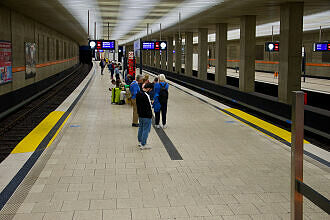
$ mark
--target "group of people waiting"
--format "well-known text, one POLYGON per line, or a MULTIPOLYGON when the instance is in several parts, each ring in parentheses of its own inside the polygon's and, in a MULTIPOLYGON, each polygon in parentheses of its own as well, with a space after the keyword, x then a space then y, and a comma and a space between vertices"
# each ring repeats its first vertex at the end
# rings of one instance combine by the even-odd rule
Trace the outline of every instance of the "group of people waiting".
MULTIPOLYGON (((124 79, 125 83, 121 81, 120 76, 119 65, 111 62, 108 65, 111 76, 111 85, 109 89, 112 93, 112 104, 117 103, 115 104, 125 104, 125 99, 131 102, 133 109, 133 116, 132 127, 138 127, 138 146, 142 149, 149 149, 152 147, 146 143, 150 132, 152 121, 152 108, 154 109, 155 117, 155 128, 159 129, 161 128, 160 121, 160 116, 162 116, 162 129, 167 129, 166 118, 167 113, 168 93, 169 85, 166 81, 165 75, 161 74, 157 77, 155 77, 153 82, 149 82, 149 75, 137 75, 135 79, 127 73, 124 79), (120 91, 120 102, 116 103, 114 98, 116 94, 115 90, 120 91), (115 73, 115 79, 112 77, 115 73)), ((103 76, 103 71, 106 65, 106 60, 101 60, 100 64, 101 68, 101 73, 103 76)))
POLYGON ((133 107, 133 118, 132 127, 139 127, 138 134, 138 146, 142 149, 150 149, 151 147, 147 142, 148 136, 151 128, 152 120, 152 108, 154 108, 155 116, 155 127, 159 129, 161 127, 159 123, 160 121, 160 114, 162 114, 162 125, 163 129, 167 128, 166 121, 167 108, 168 96, 168 90, 169 86, 167 82, 164 74, 160 74, 152 83, 150 83, 148 74, 144 77, 141 75, 137 75, 135 80, 130 85, 131 100, 133 107))

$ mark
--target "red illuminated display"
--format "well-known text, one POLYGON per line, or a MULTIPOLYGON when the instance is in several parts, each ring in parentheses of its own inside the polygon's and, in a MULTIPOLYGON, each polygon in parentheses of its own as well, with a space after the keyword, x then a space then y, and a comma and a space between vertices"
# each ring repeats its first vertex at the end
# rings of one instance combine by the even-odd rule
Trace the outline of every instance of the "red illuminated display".
POLYGON ((160 43, 161 42, 157 41, 155 43, 155 50, 160 50, 160 43))
POLYGON ((97 41, 96 48, 98 49, 102 49, 102 41, 97 41))

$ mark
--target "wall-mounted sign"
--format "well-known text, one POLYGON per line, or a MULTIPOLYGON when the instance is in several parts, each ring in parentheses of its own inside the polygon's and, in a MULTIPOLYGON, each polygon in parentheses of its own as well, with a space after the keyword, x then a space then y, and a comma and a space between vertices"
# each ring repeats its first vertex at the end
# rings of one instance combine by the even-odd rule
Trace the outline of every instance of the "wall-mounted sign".
POLYGON ((13 81, 12 80, 12 47, 11 42, 4 41, 0 41, 0 84, 1 84, 13 81))
POLYGON ((326 42, 324 43, 314 43, 313 48, 314 51, 330 51, 330 43, 326 42))
POLYGON ((142 50, 154 50, 155 48, 155 42, 153 41, 145 41, 143 42, 142 43, 142 50))
POLYGON ((36 45, 35 43, 25 42, 25 62, 26 60, 25 67, 26 67, 25 74, 25 78, 31 78, 35 76, 36 74, 36 45))
POLYGON ((265 45, 265 51, 270 52, 278 52, 279 50, 279 42, 266 42, 265 45))
POLYGON ((102 49, 104 50, 108 49, 109 50, 114 50, 115 48, 115 41, 113 40, 103 40, 102 43, 102 49))
POLYGON ((115 41, 113 40, 90 40, 89 43, 89 47, 92 49, 111 50, 115 50, 115 41))
POLYGON ((142 42, 142 50, 167 50, 167 42, 165 41, 146 41, 142 42))

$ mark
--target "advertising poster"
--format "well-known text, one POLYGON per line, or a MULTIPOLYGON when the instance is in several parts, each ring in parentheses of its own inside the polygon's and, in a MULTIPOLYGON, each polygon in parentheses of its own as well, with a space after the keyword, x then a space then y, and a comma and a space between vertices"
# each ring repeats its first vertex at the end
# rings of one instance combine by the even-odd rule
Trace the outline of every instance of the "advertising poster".
POLYGON ((136 40, 135 42, 134 40, 134 53, 135 57, 140 57, 140 40, 136 40))
POLYGON ((13 81, 12 80, 12 53, 11 42, 4 41, 0 41, 0 84, 2 84, 13 81))
POLYGON ((35 76, 36 74, 36 44, 34 43, 26 42, 25 45, 25 53, 26 65, 26 69, 25 78, 31 78, 35 76))

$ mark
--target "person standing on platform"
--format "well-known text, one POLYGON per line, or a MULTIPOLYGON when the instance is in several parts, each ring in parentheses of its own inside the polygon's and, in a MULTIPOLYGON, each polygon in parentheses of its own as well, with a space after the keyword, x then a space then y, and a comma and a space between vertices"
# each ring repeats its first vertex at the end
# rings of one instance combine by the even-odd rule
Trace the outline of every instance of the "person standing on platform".
POLYGON ((154 101, 153 106, 155 114, 155 126, 156 128, 160 128, 159 121, 160 123, 160 113, 162 113, 162 119, 163 129, 167 128, 166 121, 167 108, 168 98, 168 90, 169 86, 167 82, 164 74, 160 74, 158 78, 159 78, 159 83, 155 83, 154 88, 154 93, 155 91, 154 97, 154 101))
POLYGON ((101 71, 101 75, 103 75, 103 73, 106 63, 105 65, 105 61, 103 58, 100 62, 101 71))
POLYGON ((109 70, 111 74, 111 81, 113 79, 114 71, 114 66, 112 62, 111 61, 108 65, 109 70))
POLYGON ((119 66, 118 63, 115 67, 115 77, 117 81, 119 79, 120 81, 120 73, 119 66))
POLYGON ((151 128, 152 120, 152 110, 151 101, 149 96, 148 93, 152 88, 152 84, 148 83, 150 84, 145 84, 142 91, 139 92, 136 96, 136 100, 137 110, 139 118, 138 143, 139 142, 138 146, 142 149, 151 149, 151 146, 147 144, 147 141, 149 133, 151 128))
POLYGON ((133 118, 132 127, 139 127, 138 121, 138 117, 136 101, 136 95, 141 91, 139 85, 140 82, 141 84, 143 79, 142 75, 137 75, 136 80, 131 83, 130 85, 131 101, 133 108, 133 118))

